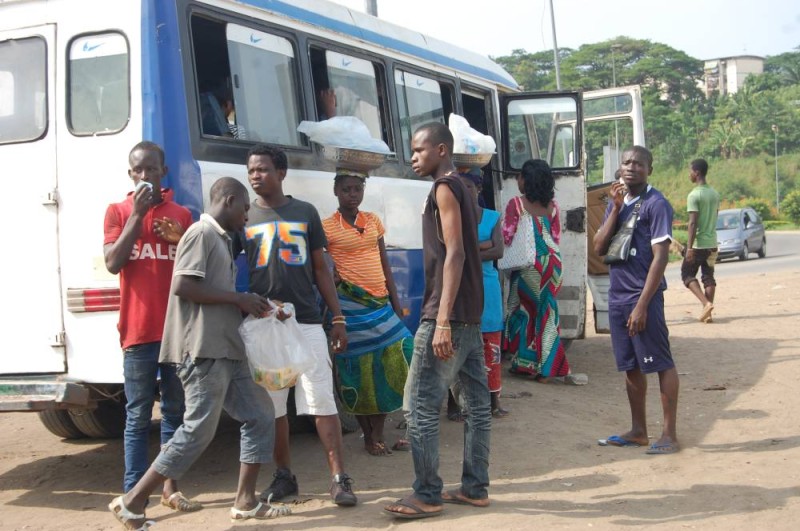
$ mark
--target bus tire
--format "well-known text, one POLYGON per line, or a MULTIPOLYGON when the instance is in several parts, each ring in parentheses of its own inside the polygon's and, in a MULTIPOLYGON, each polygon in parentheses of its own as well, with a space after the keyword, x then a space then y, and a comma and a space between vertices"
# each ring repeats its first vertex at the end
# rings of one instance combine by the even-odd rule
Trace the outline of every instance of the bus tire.
POLYGON ((50 409, 38 412, 39 419, 47 430, 58 437, 65 439, 77 439, 85 437, 84 433, 79 429, 72 420, 67 410, 55 409, 50 409))
POLYGON ((70 410, 69 414, 76 427, 86 436, 92 438, 118 438, 122 436, 125 426, 125 407, 121 402, 105 399, 107 400, 99 400, 95 409, 79 410, 70 410))

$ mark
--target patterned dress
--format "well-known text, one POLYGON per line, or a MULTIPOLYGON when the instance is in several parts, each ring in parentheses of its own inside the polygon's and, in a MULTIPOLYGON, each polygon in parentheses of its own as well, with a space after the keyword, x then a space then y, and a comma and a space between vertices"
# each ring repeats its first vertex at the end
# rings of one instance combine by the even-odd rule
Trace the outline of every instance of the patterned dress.
POLYGON ((548 378, 568 375, 570 371, 560 333, 557 297, 562 281, 562 265, 559 247, 553 237, 550 218, 543 216, 523 216, 515 220, 504 220, 504 237, 508 245, 516 231, 516 221, 533 223, 536 245, 536 257, 534 263, 527 267, 512 273, 504 340, 506 350, 513 353, 511 373, 526 374, 548 378))

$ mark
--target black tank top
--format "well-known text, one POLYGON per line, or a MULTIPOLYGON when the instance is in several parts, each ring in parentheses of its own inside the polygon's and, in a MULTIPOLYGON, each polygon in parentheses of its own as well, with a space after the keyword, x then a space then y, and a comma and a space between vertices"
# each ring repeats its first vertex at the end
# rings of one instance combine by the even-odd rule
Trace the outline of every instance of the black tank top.
POLYGON ((458 176, 454 173, 437 178, 434 182, 424 207, 422 224, 423 236, 423 259, 425 275, 425 291, 422 310, 422 319, 437 319, 443 284, 443 267, 446 255, 446 249, 444 244, 439 211, 435 196, 437 186, 443 185, 448 186, 453 193, 460 206, 464 250, 465 258, 461 280, 449 319, 453 321, 471 324, 480 324, 483 310, 483 279, 477 233, 477 210, 471 195, 458 176))

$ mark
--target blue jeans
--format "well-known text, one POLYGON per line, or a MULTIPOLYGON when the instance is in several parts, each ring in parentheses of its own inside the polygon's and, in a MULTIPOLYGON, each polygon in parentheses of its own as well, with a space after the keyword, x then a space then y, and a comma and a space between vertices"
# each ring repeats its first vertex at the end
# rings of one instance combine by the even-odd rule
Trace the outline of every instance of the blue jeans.
POLYGON ((413 485, 415 497, 425 503, 436 505, 442 504, 443 481, 438 474, 439 462, 439 433, 440 411, 449 387, 457 377, 462 386, 465 403, 464 448, 461 487, 463 494, 474 499, 484 499, 488 497, 489 478, 488 473, 491 425, 490 393, 488 387, 480 326, 451 322, 451 333, 456 352, 455 358, 443 362, 433 354, 432 343, 435 327, 435 321, 425 320, 419 325, 414 342, 414 352, 404 393, 404 402, 416 478, 413 485))
POLYGON ((273 404, 266 390, 254 383, 246 360, 217 359, 199 358, 193 360, 187 355, 183 363, 177 366, 177 373, 183 384, 186 395, 186 411, 184 422, 176 431, 173 438, 163 446, 152 467, 161 475, 178 481, 212 441, 223 409, 234 419, 241 423, 240 434, 240 462, 246 464, 262 464, 271 462, 274 444, 275 421, 273 404))
POLYGON ((162 445, 169 441, 178 427, 182 424, 184 409, 184 397, 183 388, 173 365, 158 364, 161 342, 154 342, 134 346, 124 349, 124 389, 127 401, 126 408, 127 415, 124 436, 125 469, 123 486, 124 492, 129 492, 142 477, 149 466, 148 451, 152 413, 157 387, 160 392, 160 408, 162 417, 160 441, 162 445), (161 377, 159 382, 158 378, 159 372, 161 377))

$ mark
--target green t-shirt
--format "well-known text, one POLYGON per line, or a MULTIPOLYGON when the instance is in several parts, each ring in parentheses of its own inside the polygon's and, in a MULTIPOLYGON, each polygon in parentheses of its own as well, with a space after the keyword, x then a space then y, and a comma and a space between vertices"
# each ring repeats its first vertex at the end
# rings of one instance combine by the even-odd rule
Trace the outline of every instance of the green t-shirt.
POLYGON ((717 216, 719 208, 719 195, 714 189, 707 185, 697 185, 689 194, 687 200, 687 212, 697 212, 697 230, 693 246, 696 249, 712 249, 718 246, 716 228, 717 216))

